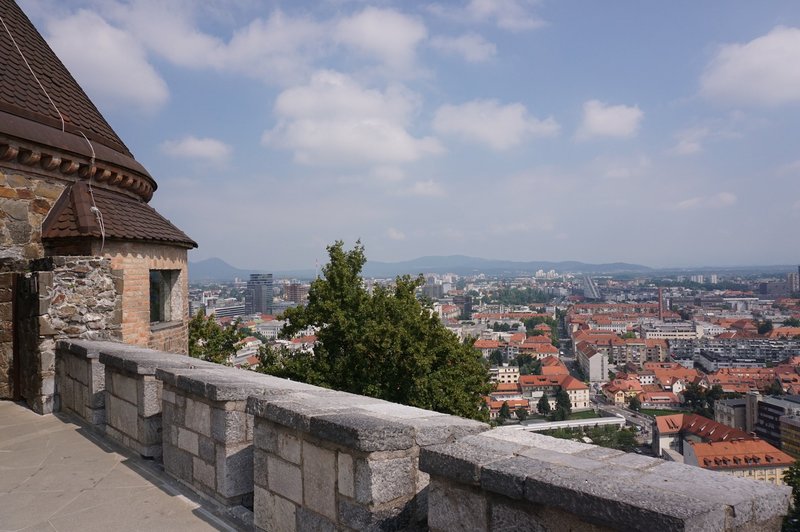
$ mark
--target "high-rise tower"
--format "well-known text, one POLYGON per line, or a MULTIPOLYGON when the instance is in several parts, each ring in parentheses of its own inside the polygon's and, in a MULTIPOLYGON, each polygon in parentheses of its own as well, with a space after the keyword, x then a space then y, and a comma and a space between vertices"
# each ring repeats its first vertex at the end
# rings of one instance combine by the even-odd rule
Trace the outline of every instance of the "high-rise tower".
POLYGON ((273 274, 251 274, 247 286, 245 294, 245 314, 272 314, 273 308, 273 274))

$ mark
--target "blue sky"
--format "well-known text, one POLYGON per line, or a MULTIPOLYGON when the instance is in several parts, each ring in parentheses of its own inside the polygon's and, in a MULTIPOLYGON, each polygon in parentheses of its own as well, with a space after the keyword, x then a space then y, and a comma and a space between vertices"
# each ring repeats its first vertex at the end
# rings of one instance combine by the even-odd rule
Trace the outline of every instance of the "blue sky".
POLYGON ((628 261, 654 266, 789 264, 798 262, 797 228, 800 224, 800 9, 798 2, 693 1, 625 2, 494 0, 374 2, 336 0, 309 2, 150 0, 28 1, 20 4, 135 155, 160 184, 151 204, 200 243, 191 260, 219 256, 240 267, 266 269, 308 268, 325 259, 325 246, 337 239, 364 241, 369 259, 387 261, 452 254, 520 260, 628 261))

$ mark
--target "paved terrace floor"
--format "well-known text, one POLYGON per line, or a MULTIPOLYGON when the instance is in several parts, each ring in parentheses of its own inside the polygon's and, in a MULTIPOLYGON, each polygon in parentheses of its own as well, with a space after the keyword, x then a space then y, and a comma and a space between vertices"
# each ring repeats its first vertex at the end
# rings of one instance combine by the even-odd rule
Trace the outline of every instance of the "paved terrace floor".
POLYGON ((228 531, 240 529, 235 523, 213 513, 215 505, 203 502, 202 506, 196 497, 168 477, 156 463, 144 460, 98 437, 66 416, 58 415, 39 416, 23 406, 9 401, 0 401, 0 531, 53 532, 79 531, 83 532, 104 531, 228 531))

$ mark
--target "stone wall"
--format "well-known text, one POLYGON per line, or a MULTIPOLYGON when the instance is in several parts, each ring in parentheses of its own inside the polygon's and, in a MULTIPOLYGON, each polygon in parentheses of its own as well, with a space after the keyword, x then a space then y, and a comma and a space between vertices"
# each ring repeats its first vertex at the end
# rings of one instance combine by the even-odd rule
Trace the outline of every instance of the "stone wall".
POLYGON ((37 259, 44 255, 41 239, 41 229, 42 223, 65 187, 63 182, 36 176, 27 173, 23 174, 16 171, 0 167, 0 257, 23 259, 37 259))
POLYGON ((518 530, 695 530, 699 531, 726 530, 779 530, 792 490, 786 486, 777 487, 764 482, 746 481, 700 468, 571 441, 559 440, 542 435, 508 428, 499 428, 449 444, 434 446, 421 450, 420 468, 431 475, 429 522, 431 532, 467 529, 481 531, 518 530))
POLYGON ((60 338, 109 339, 116 337, 119 332, 120 297, 116 289, 115 280, 108 260, 95 257, 50 257, 31 262, 32 271, 17 275, 17 338, 21 369, 21 395, 36 412, 45 413, 53 412, 55 392, 55 341, 60 338))
POLYGON ((427 516, 427 475, 418 470, 419 449, 486 430, 488 426, 482 423, 357 395, 317 389, 312 392, 295 392, 274 396, 250 396, 247 412, 255 415, 254 481, 255 485, 254 520, 256 530, 424 530, 427 516))
POLYGON ((778 530, 789 503, 790 489, 651 458, 549 437, 512 428, 492 429, 481 423, 369 398, 324 389, 130 345, 79 340, 58 342, 59 358, 96 351, 105 370, 107 434, 126 434, 117 440, 137 450, 142 443, 141 427, 164 440, 150 439, 149 446, 162 446, 164 469, 200 493, 227 505, 248 504, 252 493, 253 523, 255 530, 425 530, 439 531, 550 530, 778 530), (115 400, 125 402, 115 414, 115 400))
MULTIPOLYGON (((186 249, 152 244, 107 242, 101 253, 111 258, 112 267, 122 273, 122 341, 131 344, 174 353, 188 353, 188 322, 189 318, 187 253, 186 249), (150 317, 150 300, 149 271, 156 270, 175 270, 179 272, 171 303, 173 318, 171 322, 151 326, 150 317)), ((99 247, 94 252, 101 254, 99 247)))
POLYGON ((14 340, 13 325, 14 295, 15 276, 27 269, 27 261, 5 258, 0 258, 0 399, 14 399, 20 391, 15 389, 13 359, 14 340))
POLYGON ((203 367, 214 364, 179 355, 145 349, 126 344, 116 343, 99 346, 99 362, 105 366, 105 380, 106 434, 124 446, 147 458, 159 458, 162 454, 162 384, 155 376, 157 368, 184 368, 203 367))
POLYGON ((294 390, 318 390, 315 387, 265 375, 215 365, 211 367, 190 369, 176 368, 159 369, 156 373, 157 378, 164 382, 162 423, 165 470, 196 490, 211 496, 227 505, 241 504, 253 509, 253 416, 245 412, 247 397, 254 394, 282 394, 294 390))

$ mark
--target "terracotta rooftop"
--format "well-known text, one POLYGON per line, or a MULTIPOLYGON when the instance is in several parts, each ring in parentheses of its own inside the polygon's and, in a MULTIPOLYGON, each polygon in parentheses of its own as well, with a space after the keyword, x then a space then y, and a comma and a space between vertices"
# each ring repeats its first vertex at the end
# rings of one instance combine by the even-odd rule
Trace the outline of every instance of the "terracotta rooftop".
MULTIPOLYGON (((93 142, 100 143, 131 158, 132 154, 113 130, 79 85, 26 16, 13 0, 0 0, 0 16, 5 24, 0 24, 0 59, 2 63, 2 74, 0 78, 0 112, 4 112, 61 130, 61 119, 47 97, 52 99, 63 117, 66 131, 73 133, 81 132, 93 142), (36 75, 34 78, 23 59, 23 55, 36 75), (47 91, 47 95, 42 91, 36 78, 47 91)), ((8 131, 2 126, 4 132, 27 139, 26 131, 8 131)), ((12 121, 0 120, 8 125, 12 121)))
POLYGON ((697 458, 699 466, 707 469, 720 470, 744 468, 788 466, 794 464, 795 459, 763 440, 737 440, 733 441, 707 443, 695 442, 689 442, 697 458))
POLYGON ((737 440, 753 440, 757 438, 739 429, 733 428, 702 416, 695 414, 673 414, 675 415, 661 416, 656 417, 656 422, 659 434, 676 434, 680 432, 690 433, 698 437, 707 442, 717 442, 737 440))
POLYGON ((91 209, 95 203, 101 214, 106 238, 112 240, 116 239, 142 241, 150 241, 180 245, 191 248, 198 247, 194 241, 146 203, 120 194, 97 188, 93 188, 91 193, 88 185, 84 182, 77 182, 66 188, 42 225, 42 241, 70 238, 92 237, 98 238, 102 237, 99 220, 91 209))

